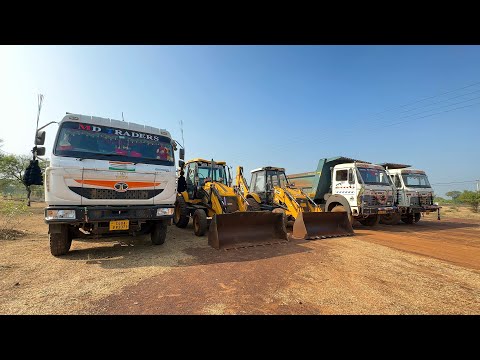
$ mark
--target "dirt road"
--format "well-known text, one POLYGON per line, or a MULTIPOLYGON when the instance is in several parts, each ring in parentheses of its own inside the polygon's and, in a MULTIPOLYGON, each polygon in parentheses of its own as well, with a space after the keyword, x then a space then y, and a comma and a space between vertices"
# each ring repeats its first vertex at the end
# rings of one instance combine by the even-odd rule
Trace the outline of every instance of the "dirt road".
POLYGON ((108 241, 74 241, 71 252, 66 257, 54 258, 49 254, 46 228, 41 219, 41 205, 37 204, 33 214, 22 223, 29 232, 27 236, 16 240, 0 241, 0 313, 148 314, 480 314, 480 226, 478 220, 448 218, 438 222, 432 216, 415 225, 380 226, 374 230, 360 225, 355 227, 356 236, 312 241, 293 241, 287 244, 227 251, 217 251, 207 246, 207 237, 194 237, 191 225, 186 229, 169 228, 169 237, 163 246, 152 246, 148 237, 123 237, 108 241))

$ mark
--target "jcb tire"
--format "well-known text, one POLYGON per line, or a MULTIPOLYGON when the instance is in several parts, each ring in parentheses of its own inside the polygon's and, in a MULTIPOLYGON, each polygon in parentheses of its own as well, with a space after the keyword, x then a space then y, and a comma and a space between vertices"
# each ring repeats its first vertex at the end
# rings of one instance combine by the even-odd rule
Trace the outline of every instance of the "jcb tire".
POLYGON ((401 218, 401 215, 397 213, 389 213, 391 214, 386 214, 381 216, 380 218, 380 222, 381 224, 390 225, 397 225, 401 218))
POLYGON ((355 221, 350 212, 346 210, 344 206, 342 205, 337 205, 330 211, 333 212, 347 212, 348 218, 350 222, 350 223, 353 227, 354 220, 355 221))
POLYGON ((276 208, 272 210, 272 213, 281 213, 283 216, 283 222, 286 228, 287 228, 289 224, 288 223, 288 216, 286 214, 284 209, 280 208, 276 208))
POLYGON ((70 249, 72 240, 71 234, 69 230, 69 225, 61 225, 61 233, 49 233, 50 251, 53 256, 59 256, 67 254, 70 249))
POLYGON ((403 222, 406 224, 413 224, 414 222, 414 218, 413 214, 409 214, 409 215, 402 217, 401 220, 403 222))
POLYGON ((421 217, 421 213, 415 213, 414 216, 414 222, 417 223, 420 221, 421 217))
POLYGON ((189 214, 188 210, 187 205, 183 197, 184 196, 179 195, 176 200, 174 214, 173 221, 178 228, 184 228, 188 225, 189 221, 189 214))
POLYGON ((156 221, 154 225, 151 232, 151 240, 153 245, 162 245, 165 241, 167 235, 168 221, 156 221))
POLYGON ((203 236, 206 232, 208 228, 208 224, 207 217, 205 211, 204 211, 200 209, 196 209, 194 213, 193 218, 194 232, 196 236, 203 236))
POLYGON ((248 198, 247 201, 248 205, 247 207, 247 211, 261 211, 261 208, 259 203, 253 198, 248 198))
POLYGON ((380 216, 378 215, 371 215, 365 219, 359 220, 360 223, 365 226, 369 226, 371 227, 375 226, 379 223, 380 219, 380 216))

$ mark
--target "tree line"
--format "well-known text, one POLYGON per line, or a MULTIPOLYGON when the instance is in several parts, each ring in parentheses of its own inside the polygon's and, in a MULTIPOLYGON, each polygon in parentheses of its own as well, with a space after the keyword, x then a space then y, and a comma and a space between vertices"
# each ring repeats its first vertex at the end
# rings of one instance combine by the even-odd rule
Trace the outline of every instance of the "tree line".
MULTIPOLYGON (((13 197, 15 195, 19 194, 27 200, 28 200, 30 192, 37 197, 44 198, 44 193, 43 186, 27 185, 24 180, 24 174, 33 156, 8 154, 0 151, 0 190, 1 195, 13 197)), ((39 164, 43 173, 48 165, 48 161, 40 161, 39 164)), ((3 144, 3 140, 0 138, 0 150, 3 144)))
POLYGON ((447 199, 440 197, 436 197, 435 200, 437 202, 441 205, 466 205, 470 207, 473 212, 480 212, 480 192, 466 190, 462 191, 454 190, 455 191, 450 191, 444 194, 452 199, 447 199))

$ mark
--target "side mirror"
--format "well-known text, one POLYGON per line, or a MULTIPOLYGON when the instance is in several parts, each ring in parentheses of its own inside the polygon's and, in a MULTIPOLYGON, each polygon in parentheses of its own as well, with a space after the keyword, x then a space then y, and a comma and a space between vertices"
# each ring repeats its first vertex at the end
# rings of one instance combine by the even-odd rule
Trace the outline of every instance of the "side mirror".
POLYGON ((46 151, 45 147, 36 147, 36 155, 39 156, 44 156, 46 151))
POLYGON ((35 140, 35 145, 42 145, 46 142, 45 141, 46 132, 42 130, 37 132, 35 140))
POLYGON ((183 168, 185 164, 186 163, 182 160, 180 160, 178 161, 178 165, 182 170, 183 168))
POLYGON ((182 160, 186 159, 185 158, 185 150, 184 148, 180 148, 179 151, 179 158, 182 160))
POLYGON ((350 169, 348 172, 348 182, 350 183, 354 183, 353 173, 350 169))

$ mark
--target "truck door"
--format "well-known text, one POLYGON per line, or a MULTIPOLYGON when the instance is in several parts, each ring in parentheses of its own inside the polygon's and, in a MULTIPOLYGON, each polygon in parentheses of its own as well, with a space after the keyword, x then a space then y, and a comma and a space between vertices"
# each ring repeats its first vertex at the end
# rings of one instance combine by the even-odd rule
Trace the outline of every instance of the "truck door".
POLYGON ((334 175, 333 188, 333 192, 337 194, 341 194, 345 196, 346 190, 348 187, 349 189, 348 174, 349 173, 348 169, 336 169, 334 175))

